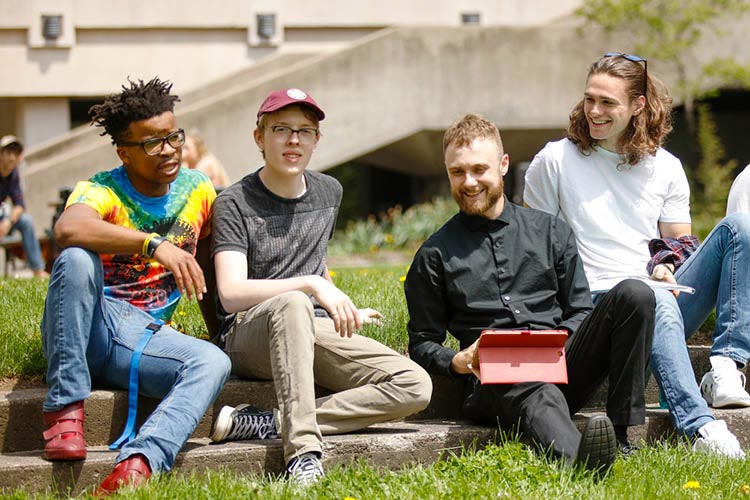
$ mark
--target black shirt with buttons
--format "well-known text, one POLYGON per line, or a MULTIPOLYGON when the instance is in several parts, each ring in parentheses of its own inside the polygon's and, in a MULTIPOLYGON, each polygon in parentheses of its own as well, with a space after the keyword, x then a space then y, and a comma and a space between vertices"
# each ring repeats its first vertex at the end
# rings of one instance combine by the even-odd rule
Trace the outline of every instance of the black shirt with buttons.
POLYGON ((563 220, 543 212, 514 205, 505 199, 503 213, 495 220, 458 213, 424 243, 415 256, 405 281, 405 291, 410 318, 408 325, 410 357, 430 372, 453 376, 450 366, 455 350, 442 345, 448 332, 458 339, 462 350, 472 344, 484 329, 563 329, 573 333, 593 308, 591 296, 581 260, 578 255, 572 230, 563 220))

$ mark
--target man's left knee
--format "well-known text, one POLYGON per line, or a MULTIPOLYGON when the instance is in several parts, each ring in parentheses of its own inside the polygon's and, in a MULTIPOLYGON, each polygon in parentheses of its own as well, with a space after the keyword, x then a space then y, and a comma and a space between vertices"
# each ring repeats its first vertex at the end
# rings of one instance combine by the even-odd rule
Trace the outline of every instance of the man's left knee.
POLYGON ((404 396, 402 399, 408 413, 405 414, 412 414, 423 410, 429 405, 432 394, 432 380, 429 374, 414 362, 411 369, 402 371, 395 377, 394 381, 404 396))
POLYGON ((734 213, 725 217, 719 224, 720 225, 725 224, 731 227, 736 233, 745 237, 746 238, 750 238, 750 214, 742 213, 734 213))
POLYGON ((621 304, 627 304, 626 309, 636 309, 642 312, 653 314, 655 307, 655 299, 653 290, 647 285, 639 280, 633 279, 628 279, 619 283, 613 290, 615 294, 615 299, 621 304))

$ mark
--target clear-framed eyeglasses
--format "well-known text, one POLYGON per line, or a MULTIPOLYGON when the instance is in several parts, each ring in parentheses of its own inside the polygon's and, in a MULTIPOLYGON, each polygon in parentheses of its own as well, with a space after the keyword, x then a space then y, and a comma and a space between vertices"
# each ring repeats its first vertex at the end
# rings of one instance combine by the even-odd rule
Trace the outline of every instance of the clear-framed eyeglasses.
POLYGON ((313 144, 318 138, 320 133, 319 129, 311 127, 305 127, 298 129, 294 129, 290 127, 282 125, 274 125, 270 127, 273 137, 285 142, 289 141, 296 132, 299 142, 302 144, 313 144))

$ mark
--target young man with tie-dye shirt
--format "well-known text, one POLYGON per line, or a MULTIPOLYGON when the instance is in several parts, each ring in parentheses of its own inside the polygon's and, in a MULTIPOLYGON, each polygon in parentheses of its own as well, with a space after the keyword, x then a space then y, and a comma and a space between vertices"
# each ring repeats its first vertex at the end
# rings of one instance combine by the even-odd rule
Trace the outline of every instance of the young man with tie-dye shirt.
POLYGON ((97 489, 97 495, 109 494, 125 484, 139 484, 154 472, 170 470, 176 456, 223 385, 230 371, 230 361, 214 344, 181 334, 163 323, 169 321, 182 294, 201 300, 207 288, 199 257, 207 255, 214 190, 205 174, 180 168, 184 130, 177 128, 173 108, 178 97, 170 94, 171 84, 157 80, 133 82, 89 111, 94 123, 110 135, 123 165, 78 183, 54 229, 55 239, 63 249, 53 268, 42 323, 43 350, 48 361, 47 381, 49 389, 43 408, 46 426, 44 457, 50 460, 80 460, 86 458, 86 445, 83 433, 84 403, 94 385, 115 386, 155 398, 165 398, 129 441, 126 436, 114 470, 97 489))

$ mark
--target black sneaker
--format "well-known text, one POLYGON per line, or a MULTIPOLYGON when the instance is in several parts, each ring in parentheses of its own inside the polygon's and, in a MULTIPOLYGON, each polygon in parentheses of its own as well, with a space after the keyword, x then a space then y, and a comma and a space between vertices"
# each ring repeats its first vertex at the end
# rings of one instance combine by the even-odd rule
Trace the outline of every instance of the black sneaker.
POLYGON ((618 449, 618 446, 613 426, 609 418, 604 415, 596 415, 589 418, 583 431, 575 464, 581 465, 590 470, 602 472, 607 472, 611 467, 615 460, 618 449))
POLYGON ((302 486, 307 486, 313 484, 323 477, 324 473, 322 462, 318 454, 314 452, 308 452, 298 456, 291 460, 286 469, 287 476, 292 481, 302 486))
POLYGON ((224 406, 221 410, 215 422, 210 438, 214 442, 241 440, 268 439, 274 439, 279 437, 275 426, 273 412, 269 411, 262 411, 255 407, 245 404, 241 404, 236 407, 224 406))

